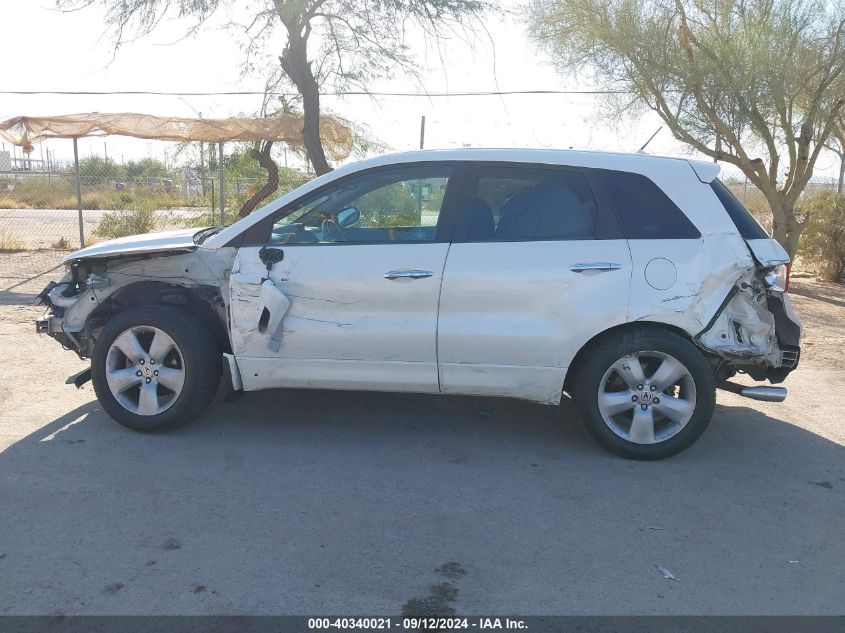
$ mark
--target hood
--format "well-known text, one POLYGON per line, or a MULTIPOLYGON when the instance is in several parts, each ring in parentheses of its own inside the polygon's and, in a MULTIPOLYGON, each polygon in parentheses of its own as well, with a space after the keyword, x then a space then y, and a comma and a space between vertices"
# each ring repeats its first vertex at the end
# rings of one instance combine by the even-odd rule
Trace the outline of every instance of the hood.
POLYGON ((197 248, 192 237, 201 229, 182 229, 171 231, 151 233, 124 237, 98 243, 75 252, 65 257, 61 263, 83 259, 103 259, 126 255, 162 252, 188 252, 197 248))

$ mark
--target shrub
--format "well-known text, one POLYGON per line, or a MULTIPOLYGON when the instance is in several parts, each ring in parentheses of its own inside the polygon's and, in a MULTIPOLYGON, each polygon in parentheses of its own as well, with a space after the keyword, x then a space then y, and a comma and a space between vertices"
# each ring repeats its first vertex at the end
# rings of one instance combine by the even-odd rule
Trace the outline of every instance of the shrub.
POLYGON ((136 209, 128 210, 120 210, 104 214, 98 225, 95 233, 104 238, 110 239, 132 235, 147 233, 153 231, 156 225, 155 211, 147 206, 136 209))
POLYGON ((799 248, 799 254, 805 262, 816 267, 818 276, 826 281, 845 282, 845 198, 835 192, 830 191, 810 194, 804 197, 799 204, 799 209, 808 219, 801 236, 799 248))
MULTIPOLYGON (((183 228, 204 228, 214 226, 219 224, 219 214, 213 211, 209 211, 185 216, 186 215, 176 216, 170 215, 170 222, 174 227, 183 228)), ((230 218, 231 222, 238 218, 230 218)))

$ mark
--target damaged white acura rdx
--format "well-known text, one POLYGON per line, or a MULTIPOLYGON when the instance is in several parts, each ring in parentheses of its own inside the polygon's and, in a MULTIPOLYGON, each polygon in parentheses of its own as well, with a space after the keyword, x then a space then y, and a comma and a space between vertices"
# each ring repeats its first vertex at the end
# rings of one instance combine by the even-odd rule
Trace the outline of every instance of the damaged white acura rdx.
POLYGON ((36 326, 92 364, 74 379, 78 386, 90 377, 103 408, 119 423, 139 431, 170 429, 195 419, 209 404, 222 377, 229 392, 285 387, 483 395, 519 398, 554 405, 571 395, 589 432, 603 447, 631 459, 657 459, 683 451, 703 433, 713 414, 716 387, 761 400, 783 401, 786 389, 728 382, 737 373, 779 384, 798 364, 801 327, 788 298, 789 257, 718 180, 716 164, 650 156, 568 151, 467 149, 394 154, 343 167, 309 182, 232 225, 123 238, 82 249, 66 258, 67 274, 40 294, 48 310, 36 326))

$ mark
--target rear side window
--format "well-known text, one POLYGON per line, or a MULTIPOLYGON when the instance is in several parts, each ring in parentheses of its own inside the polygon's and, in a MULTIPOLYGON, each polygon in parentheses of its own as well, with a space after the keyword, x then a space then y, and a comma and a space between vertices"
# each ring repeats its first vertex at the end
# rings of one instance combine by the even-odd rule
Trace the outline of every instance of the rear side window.
POLYGON ((720 180, 716 179, 711 184, 711 186, 738 230, 743 239, 766 239, 770 237, 763 227, 762 227, 748 210, 739 202, 728 188, 720 180))
POLYGON ((471 241, 527 241, 592 239, 595 233, 597 204, 584 173, 577 171, 515 167, 484 167, 480 169, 477 190, 466 211, 468 224, 467 238, 471 241))
POLYGON ((619 218, 623 232, 628 239, 694 239, 700 237, 700 233, 681 210, 672 201, 652 180, 640 174, 606 170, 597 170, 600 174, 606 190, 619 218))

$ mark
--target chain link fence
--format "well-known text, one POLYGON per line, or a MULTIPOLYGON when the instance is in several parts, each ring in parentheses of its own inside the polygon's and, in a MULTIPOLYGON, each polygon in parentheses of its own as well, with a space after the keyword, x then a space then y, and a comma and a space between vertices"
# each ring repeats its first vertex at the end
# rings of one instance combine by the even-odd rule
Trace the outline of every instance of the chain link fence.
MULTIPOLYGON (((242 204, 266 183, 266 174, 249 155, 247 144, 231 144, 220 168, 216 146, 199 147, 201 160, 171 161, 148 158, 120 161, 101 155, 90 155, 74 160, 55 160, 48 149, 45 158, 34 159, 20 152, 0 151, 0 278, 15 279, 37 276, 55 267, 66 254, 99 241, 135 234, 184 228, 200 228, 236 220, 242 204)), ((280 184, 272 199, 307 181, 310 176, 298 170, 280 166, 280 184)))
MULTIPOLYGON (((250 155, 247 144, 230 144, 223 156, 222 171, 218 156, 221 148, 213 144, 194 144, 194 151, 183 153, 190 158, 165 160, 150 157, 117 161, 104 154, 80 157, 78 164, 72 159, 56 159, 56 146, 61 142, 66 153, 72 140, 43 142, 37 159, 20 151, 0 151, 0 280, 28 279, 45 273, 56 267, 65 255, 85 245, 122 236, 182 228, 197 228, 235 221, 243 203, 266 183, 266 174, 250 155)), ((771 219, 764 195, 745 179, 727 172, 721 176, 737 198, 770 230, 771 219)), ((280 184, 272 199, 307 181, 311 176, 303 171, 280 166, 280 184)), ((838 191, 838 178, 817 176, 806 189, 805 196, 820 191, 838 191)), ((178 146, 171 156, 177 156, 181 150, 178 146)))

